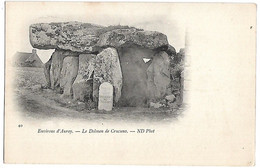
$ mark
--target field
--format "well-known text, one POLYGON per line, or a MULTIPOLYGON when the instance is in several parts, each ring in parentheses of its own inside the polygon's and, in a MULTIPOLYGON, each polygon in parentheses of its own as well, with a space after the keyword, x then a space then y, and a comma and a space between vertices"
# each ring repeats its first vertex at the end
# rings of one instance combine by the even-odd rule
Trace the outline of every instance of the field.
POLYGON ((14 82, 14 88, 15 98, 14 102, 16 102, 18 106, 18 111, 21 111, 21 115, 27 118, 41 119, 45 120, 49 118, 62 118, 79 119, 95 121, 109 120, 112 121, 129 121, 142 122, 146 121, 151 122, 171 122, 176 119, 181 115, 184 110, 184 107, 174 109, 164 108, 154 109, 156 108, 147 108, 127 107, 113 108, 113 110, 109 112, 104 111, 100 111, 96 109, 89 110, 87 104, 80 102, 75 102, 68 98, 61 98, 61 94, 57 93, 50 89, 44 89, 40 86, 45 86, 45 80, 43 70, 42 68, 24 67, 17 67, 16 70, 16 79, 14 82))

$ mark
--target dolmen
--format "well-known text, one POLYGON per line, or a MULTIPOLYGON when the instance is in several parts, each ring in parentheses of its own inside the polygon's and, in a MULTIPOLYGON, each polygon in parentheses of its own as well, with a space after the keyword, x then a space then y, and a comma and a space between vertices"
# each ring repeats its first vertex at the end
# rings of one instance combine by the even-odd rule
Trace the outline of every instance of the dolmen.
POLYGON ((61 92, 63 97, 69 97, 79 101, 85 102, 90 100, 98 104, 99 92, 99 88, 102 83, 107 82, 113 86, 113 102, 114 106, 132 107, 148 107, 151 102, 157 102, 168 97, 176 97, 173 93, 174 89, 172 86, 173 79, 171 71, 171 59, 176 56, 176 52, 173 46, 170 45, 165 34, 155 31, 146 31, 142 29, 126 26, 110 26, 106 27, 89 23, 73 22, 63 22, 59 23, 40 23, 34 24, 29 27, 29 31, 30 43, 34 48, 46 50, 51 49, 55 49, 49 60, 44 66, 44 71, 47 83, 47 87, 61 92))

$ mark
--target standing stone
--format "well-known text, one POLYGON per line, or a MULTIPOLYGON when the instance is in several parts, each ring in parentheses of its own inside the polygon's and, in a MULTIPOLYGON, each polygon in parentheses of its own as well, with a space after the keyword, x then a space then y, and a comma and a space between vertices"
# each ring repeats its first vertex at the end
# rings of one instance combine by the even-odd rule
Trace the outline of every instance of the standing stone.
POLYGON ((99 95, 98 106, 98 110, 102 110, 111 111, 113 106, 113 87, 110 83, 106 82, 105 82, 101 84, 99 88, 99 95))
POLYGON ((78 56, 78 54, 74 52, 69 51, 61 50, 56 49, 52 55, 51 58, 52 59, 51 63, 50 74, 51 88, 59 90, 60 88, 61 70, 62 70, 63 62, 64 58, 68 56, 78 56))
POLYGON ((169 70, 170 65, 170 61, 167 53, 165 52, 159 52, 159 53, 155 55, 153 60, 151 64, 148 68, 147 70, 148 80, 148 86, 149 96, 151 100, 156 99, 160 99, 165 97, 166 95, 171 93, 170 82, 170 68, 169 70))
POLYGON ((72 85, 76 78, 78 73, 79 60, 78 57, 70 56, 64 58, 62 69, 61 73, 60 86, 63 90, 63 96, 72 96, 72 85))
POLYGON ((92 54, 82 54, 80 55, 79 56, 79 65, 78 74, 74 83, 73 84, 72 89, 73 87, 73 99, 76 100, 84 101, 88 99, 91 99, 93 91, 93 76, 94 66, 94 62, 96 55, 92 54))
POLYGON ((52 57, 50 72, 50 77, 51 87, 52 89, 56 89, 60 87, 60 76, 62 68, 63 60, 65 57, 65 55, 63 55, 63 51, 61 50, 54 50, 56 51, 52 54, 51 59, 52 57))
POLYGON ((108 82, 112 84, 114 88, 114 101, 117 102, 121 96, 122 80, 122 73, 117 51, 113 48, 106 48, 100 53, 96 56, 95 63, 94 71, 93 88, 93 98, 95 102, 97 102, 98 96, 98 89, 101 83, 106 82, 108 82))
POLYGON ((52 56, 44 65, 44 73, 46 81, 46 87, 49 88, 51 87, 50 70, 51 68, 52 56))
POLYGON ((120 99, 119 105, 127 107, 127 106, 136 107, 145 107, 148 105, 147 102, 148 97, 147 86, 147 70, 148 66, 152 63, 150 61, 146 63, 144 62, 143 58, 151 59, 153 56, 155 52, 152 50, 147 49, 139 47, 140 46, 131 46, 127 47, 121 48, 119 53, 123 76, 123 80, 122 95, 120 99))

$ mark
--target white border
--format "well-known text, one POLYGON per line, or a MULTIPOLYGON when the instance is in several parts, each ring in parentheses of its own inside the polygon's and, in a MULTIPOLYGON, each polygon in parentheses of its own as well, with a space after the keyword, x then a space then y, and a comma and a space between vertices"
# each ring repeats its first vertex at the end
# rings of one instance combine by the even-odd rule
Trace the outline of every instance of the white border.
MULTIPOLYGON (((46 165, 34 164, 35 165, 30 164, 26 165, 22 164, 13 165, 15 164, 4 164, 3 161, 3 132, 4 126, 3 128, 4 100, 4 74, 5 52, 4 54, 5 49, 5 45, 4 40, 5 34, 4 30, 5 24, 5 1, 1 0, 0 8, 1 16, 1 28, 0 26, 1 32, 1 46, 0 67, 1 65, 0 74, 1 78, 0 87, 0 108, 2 112, 0 116, 0 128, 1 132, 0 143, 0 159, 1 159, 0 163, 0 167, 7 168, 18 168, 16 167, 23 168, 39 168, 46 167, 50 168, 57 167, 59 168, 64 167, 77 167, 75 168, 84 167, 106 167, 110 168, 115 167, 121 168, 122 167, 127 167, 125 166, 121 166, 105 165, 101 166, 99 165, 95 166, 91 165, 50 165, 44 164, 46 165)), ((259 135, 259 122, 260 122, 259 118, 259 114, 257 114, 259 111, 259 101, 260 103, 259 96, 259 76, 260 72, 259 64, 260 66, 260 61, 259 57, 256 57, 256 112, 256 156, 255 154, 256 162, 255 160, 256 165, 254 166, 259 166, 260 164, 259 145, 260 140, 259 135)), ((152 0, 142 0, 142 2, 217 2, 212 0, 208 1, 201 0, 199 1, 192 0, 186 1, 176 1, 162 0, 158 1, 152 0)), ((221 2, 238 3, 254 3, 258 5, 260 4, 257 0, 251 1, 240 0, 232 1, 222 0, 221 2)), ((258 56, 259 46, 258 40, 259 38, 259 34, 257 31, 257 54, 258 56)), ((130 168, 133 167, 140 167, 144 168, 145 167, 160 167, 158 166, 126 166, 130 168)), ((257 9, 257 28, 259 28, 259 12, 257 9)), ((119 0, 117 1, 124 2, 141 2, 137 0, 125 1, 127 0, 119 0)), ((103 0, 103 2, 114 2, 116 1, 103 0)), ((190 166, 183 166, 184 168, 190 166)), ((35 0, 38 1, 42 1, 40 0, 35 0)), ((91 0, 94 1, 98 1, 96 0, 91 0)), ((169 167, 171 166, 167 166, 165 167, 169 167)), ((210 166, 206 166, 204 167, 208 167, 210 166)), ((51 0, 46 0, 49 1, 51 0)), ((67 1, 69 0, 64 0, 67 1)))

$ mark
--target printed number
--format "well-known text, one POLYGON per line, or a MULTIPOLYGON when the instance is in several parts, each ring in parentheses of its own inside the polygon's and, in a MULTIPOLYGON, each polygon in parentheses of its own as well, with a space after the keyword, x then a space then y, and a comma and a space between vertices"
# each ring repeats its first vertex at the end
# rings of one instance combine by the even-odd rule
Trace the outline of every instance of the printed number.
POLYGON ((19 129, 20 128, 24 126, 21 124, 18 125, 19 129))

